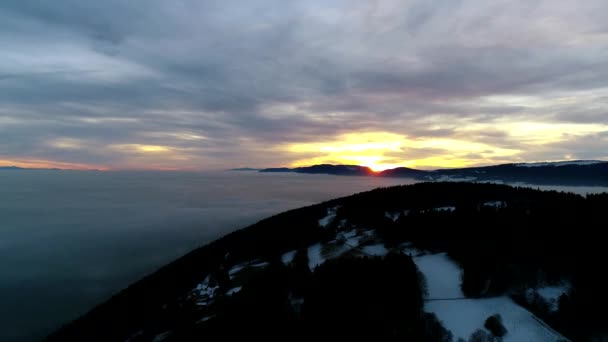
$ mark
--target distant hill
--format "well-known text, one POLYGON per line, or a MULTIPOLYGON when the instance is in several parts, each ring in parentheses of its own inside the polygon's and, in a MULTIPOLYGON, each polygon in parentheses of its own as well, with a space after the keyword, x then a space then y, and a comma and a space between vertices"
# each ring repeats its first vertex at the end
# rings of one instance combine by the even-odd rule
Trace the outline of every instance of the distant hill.
POLYGON ((378 173, 378 175, 385 177, 399 177, 414 178, 418 178, 423 177, 429 174, 429 171, 420 170, 404 167, 399 167, 392 169, 388 169, 378 173))
POLYGON ((321 164, 307 167, 287 168, 270 168, 261 170, 260 172, 290 172, 312 174, 330 174, 334 175, 357 176, 370 176, 375 174, 369 167, 354 165, 341 165, 321 164))
POLYGON ((424 181, 469 181, 520 182, 538 184, 608 186, 608 162, 595 160, 577 160, 575 161, 568 161, 533 163, 504 164, 491 166, 449 169, 421 170, 403 167, 385 170, 380 172, 374 172, 367 167, 352 165, 337 165, 323 164, 306 167, 290 168, 272 168, 260 170, 260 172, 293 172, 298 173, 385 177, 398 177, 411 178, 424 181))
POLYGON ((25 169, 20 167, 14 166, 0 166, 0 170, 22 170, 25 169))
POLYGON ((263 169, 256 168, 252 168, 245 167, 241 168, 234 168, 227 170, 230 171, 260 171, 263 169))

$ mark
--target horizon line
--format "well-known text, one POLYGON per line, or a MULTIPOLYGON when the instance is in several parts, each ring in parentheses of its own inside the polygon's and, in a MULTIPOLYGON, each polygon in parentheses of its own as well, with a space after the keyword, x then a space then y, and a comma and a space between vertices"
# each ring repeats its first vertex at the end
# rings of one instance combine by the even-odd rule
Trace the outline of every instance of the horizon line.
POLYGON ((293 169, 310 167, 323 165, 342 166, 351 166, 366 167, 375 173, 402 168, 418 170, 464 169, 469 168, 486 167, 504 165, 527 164, 552 163, 575 162, 608 162, 608 160, 596 159, 564 159, 562 160, 551 160, 507 162, 508 163, 482 164, 459 167, 436 167, 420 168, 401 166, 379 170, 374 170, 368 165, 322 163, 303 166, 281 166, 259 167, 235 167, 219 169, 186 168, 168 167, 157 167, 125 168, 117 167, 78 165, 75 167, 59 167, 55 166, 41 167, 35 167, 19 166, 20 163, 12 164, 1 164, 0 168, 5 169, 37 170, 62 171, 94 171, 101 172, 140 171, 182 172, 197 172, 232 171, 240 169, 252 169, 257 171, 266 169, 283 168, 293 169))

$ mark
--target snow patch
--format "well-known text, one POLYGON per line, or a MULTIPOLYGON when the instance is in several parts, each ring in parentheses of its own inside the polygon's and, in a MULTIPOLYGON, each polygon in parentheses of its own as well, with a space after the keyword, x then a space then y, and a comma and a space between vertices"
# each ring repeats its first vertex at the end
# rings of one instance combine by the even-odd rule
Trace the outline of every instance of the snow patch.
POLYGON ((399 247, 399 248, 403 254, 409 255, 413 257, 417 257, 425 255, 426 253, 425 251, 415 248, 413 244, 410 242, 405 242, 407 243, 402 243, 399 247))
POLYGON ((348 238, 345 243, 347 245, 353 248, 357 248, 359 246, 361 237, 357 236, 353 236, 353 237, 348 238))
POLYGON ((256 263, 251 263, 251 264, 247 266, 257 268, 264 267, 265 267, 269 265, 269 262, 261 261, 260 261, 256 263))
POLYGON ((357 231, 354 229, 348 232, 342 232, 337 235, 339 235, 343 236, 345 239, 349 239, 357 236, 357 231))
POLYGON ((212 316, 207 316, 203 317, 197 321, 196 320, 195 324, 199 324, 205 322, 214 317, 216 316, 214 315, 210 315, 212 316))
POLYGON ((362 233, 362 237, 374 237, 375 235, 375 230, 367 230, 362 233))
POLYGON ((291 263, 293 260, 297 252, 298 251, 294 250, 283 254, 281 258, 283 264, 287 265, 291 263))
POLYGON ((319 226, 325 228, 333 222, 336 217, 339 206, 331 208, 327 208, 327 215, 319 220, 318 222, 319 226))
POLYGON ((168 331, 164 332, 155 336, 155 338, 151 341, 154 342, 160 342, 166 339, 171 333, 171 331, 168 331))
POLYGON ((137 340, 142 334, 143 336, 144 331, 142 330, 140 330, 138 331, 125 340, 125 342, 133 342, 137 340))
POLYGON ((239 287, 235 287, 230 289, 226 292, 226 295, 230 296, 241 291, 242 289, 242 287, 241 286, 237 286, 239 287))
POLYGON ((197 299, 196 305, 202 306, 206 306, 210 304, 216 296, 219 289, 219 285, 215 282, 211 282, 211 275, 208 275, 201 283, 197 285, 194 291, 198 298, 197 299))
POLYGON ((385 214, 384 216, 389 219, 393 222, 395 222, 399 219, 400 215, 400 213, 398 212, 385 212, 385 214))
POLYGON ((384 245, 384 244, 379 243, 381 244, 368 245, 364 246, 360 249, 364 254, 376 256, 384 256, 388 254, 388 250, 384 245))
POLYGON ((259 268, 268 266, 269 264, 268 262, 258 261, 254 260, 249 262, 238 264, 232 267, 228 272, 230 279, 233 279, 235 276, 237 274, 247 267, 259 268))
POLYGON ((324 263, 326 261, 325 260, 322 255, 322 246, 321 242, 316 244, 309 247, 307 253, 308 253, 309 265, 310 270, 313 271, 318 266, 324 263))
POLYGON ((482 203, 482 207, 488 207, 501 208, 505 208, 506 206, 506 202, 502 201, 490 201, 482 203))
POLYGON ((232 267, 228 272, 229 275, 231 279, 238 273, 247 266, 244 264, 240 264, 232 267))
POLYGON ((291 293, 288 294, 288 299, 290 303, 291 306, 298 315, 300 314, 302 307, 304 303, 304 298, 295 296, 291 293))
POLYGON ((431 209, 434 211, 443 212, 452 212, 456 210, 456 207, 452 206, 446 206, 442 207, 439 207, 431 209))

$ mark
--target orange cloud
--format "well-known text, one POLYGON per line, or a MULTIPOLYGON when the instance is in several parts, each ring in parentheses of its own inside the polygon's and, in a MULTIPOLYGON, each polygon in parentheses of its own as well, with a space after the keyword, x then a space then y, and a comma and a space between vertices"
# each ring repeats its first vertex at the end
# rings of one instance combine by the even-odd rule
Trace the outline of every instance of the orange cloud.
POLYGON ((109 168, 105 166, 95 165, 91 165, 78 163, 74 163, 55 161, 48 160, 26 159, 0 159, 0 166, 15 166, 25 168, 54 168, 61 169, 84 170, 109 170, 109 168))

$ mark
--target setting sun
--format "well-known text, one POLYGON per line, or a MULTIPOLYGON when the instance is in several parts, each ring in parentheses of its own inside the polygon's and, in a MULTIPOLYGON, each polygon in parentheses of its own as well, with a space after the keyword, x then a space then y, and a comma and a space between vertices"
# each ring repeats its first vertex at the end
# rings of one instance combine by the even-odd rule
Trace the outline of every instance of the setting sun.
POLYGON ((398 167, 423 168, 448 168, 463 167, 487 162, 490 158, 497 160, 517 155, 520 151, 513 149, 505 149, 486 144, 454 139, 417 139, 386 132, 369 132, 358 134, 346 134, 339 136, 334 141, 294 144, 287 147, 287 151, 297 159, 290 165, 295 167, 319 164, 341 164, 366 166, 376 172, 398 167), (429 156, 427 151, 432 151, 437 155, 429 156))

